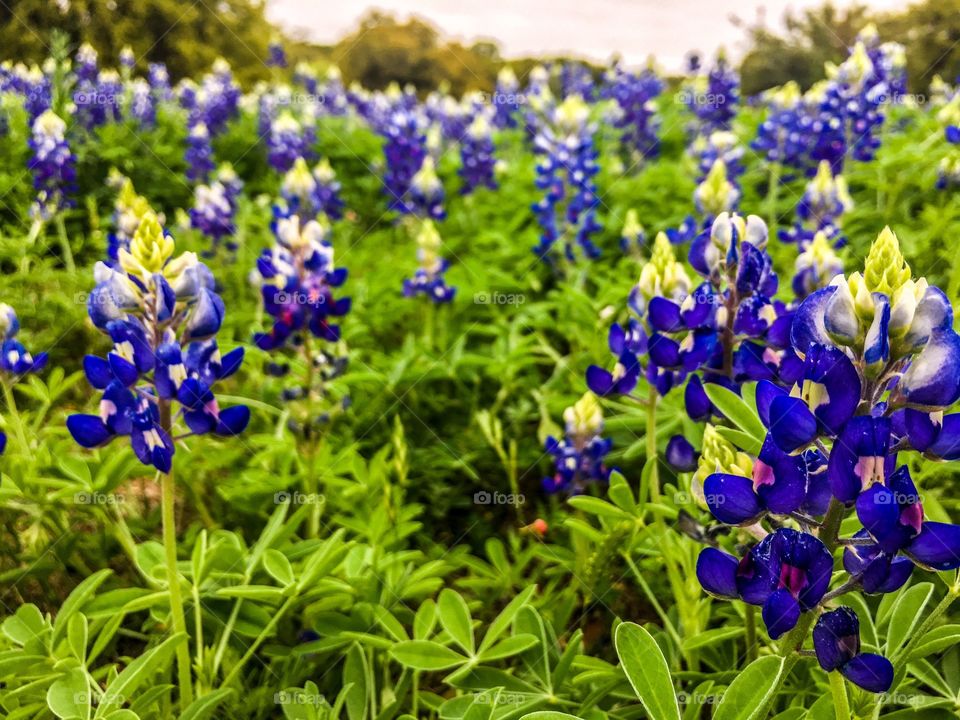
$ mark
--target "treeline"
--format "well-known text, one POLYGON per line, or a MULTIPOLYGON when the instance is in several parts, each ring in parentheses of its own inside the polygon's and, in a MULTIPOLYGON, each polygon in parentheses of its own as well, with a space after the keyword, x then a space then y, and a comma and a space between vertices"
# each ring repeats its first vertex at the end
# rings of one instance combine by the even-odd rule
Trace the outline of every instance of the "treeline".
MULTIPOLYGON (((51 53, 52 30, 62 30, 74 47, 85 41, 94 45, 106 65, 116 65, 121 48, 131 45, 143 70, 148 62, 165 62, 174 80, 203 73, 219 55, 227 59, 245 85, 269 77, 272 71, 265 63, 271 40, 283 39, 292 64, 300 61, 339 66, 346 81, 358 81, 369 88, 383 88, 392 82, 411 83, 423 91, 439 88, 459 94, 469 90, 490 90, 505 61, 493 40, 465 44, 444 38, 436 27, 415 17, 404 21, 376 11, 364 17, 357 28, 331 47, 286 38, 267 19, 263 0, 221 0, 195 3, 167 0, 19 0, 11 4, 0 3, 0 42, 3 58, 39 63, 51 53)), ((822 77, 824 62, 843 60, 858 31, 871 21, 876 24, 883 39, 904 43, 913 91, 923 92, 937 73, 951 82, 960 72, 960 0, 921 0, 901 10, 878 13, 859 5, 843 9, 829 4, 786 16, 785 31, 776 33, 763 25, 744 26, 748 49, 742 62, 743 92, 750 95, 792 79, 806 87, 822 77)), ((521 78, 538 59, 510 59, 510 64, 521 78)))

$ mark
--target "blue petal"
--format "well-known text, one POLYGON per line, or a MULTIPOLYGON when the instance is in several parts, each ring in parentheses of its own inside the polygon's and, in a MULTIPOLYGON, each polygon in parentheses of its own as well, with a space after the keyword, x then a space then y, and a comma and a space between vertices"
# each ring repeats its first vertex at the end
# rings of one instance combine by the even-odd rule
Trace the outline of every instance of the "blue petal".
POLYGON ((929 453, 945 460, 960 460, 960 412, 943 416, 942 426, 936 440, 928 449, 929 453))
POLYGON ((686 329, 681 317, 681 310, 678 304, 665 298, 657 296, 651 299, 648 306, 648 319, 652 328, 656 331, 671 333, 686 329))
POLYGON ((801 614, 801 608, 796 598, 786 589, 779 589, 770 595, 763 605, 762 612, 762 617, 771 638, 775 640, 795 627, 801 614))
POLYGON ((859 620, 855 612, 847 607, 841 607, 835 610, 824 613, 818 618, 812 634, 814 649, 821 668, 829 672, 836 670, 859 654, 859 620))
POLYGON ((773 399, 769 408, 769 430, 778 446, 785 452, 793 452, 805 446, 814 440, 817 435, 817 424, 816 419, 802 400, 798 398, 783 395, 773 399))
POLYGON ((737 558, 715 548, 708 547, 701 551, 697 559, 696 572, 698 580, 705 591, 714 596, 730 599, 738 597, 736 578, 739 564, 737 558))
POLYGON ((881 693, 887 692, 891 687, 894 676, 893 666, 887 658, 876 654, 865 653, 856 656, 840 669, 842 674, 853 683, 870 692, 881 693))
POLYGON ((934 522, 924 522, 921 532, 906 548, 907 554, 916 562, 923 567, 939 571, 953 570, 960 567, 960 526, 946 523, 934 522))
POLYGON ((83 366, 87 379, 93 387, 99 390, 104 390, 113 378, 113 374, 108 361, 93 355, 86 355, 83 360, 83 366))
POLYGON ((219 420, 215 432, 219 435, 237 435, 243 432, 246 428, 250 419, 250 411, 249 407, 242 405, 232 407, 222 410, 219 414, 219 420))
POLYGON ((674 435, 669 439, 665 452, 665 458, 668 464, 677 472, 691 472, 697 468, 698 458, 696 451, 691 443, 683 435, 674 435))
POLYGON ((911 362, 909 367, 902 377, 898 385, 910 403, 932 406, 948 406, 960 398, 960 336, 951 330, 944 330, 933 333, 925 347, 911 362))
POLYGON ((810 294, 797 308, 791 330, 791 344, 800 354, 805 354, 813 344, 828 345, 833 343, 826 331, 824 323, 824 315, 827 302, 837 290, 836 286, 830 286, 810 294))
POLYGON ((760 504, 750 479, 737 475, 716 473, 707 477, 704 482, 703 489, 707 504, 712 514, 721 522, 731 525, 749 524, 755 521, 763 512, 763 508, 760 504))
POLYGON ((94 415, 74 414, 67 418, 67 427, 76 442, 82 446, 88 448, 98 447, 111 439, 113 435, 101 419, 94 415))

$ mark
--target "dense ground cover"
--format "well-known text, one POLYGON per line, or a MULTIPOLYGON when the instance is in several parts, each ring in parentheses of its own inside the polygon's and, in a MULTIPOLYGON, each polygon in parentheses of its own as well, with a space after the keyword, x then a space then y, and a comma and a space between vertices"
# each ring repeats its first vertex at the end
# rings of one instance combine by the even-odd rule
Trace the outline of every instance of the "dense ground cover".
MULTIPOLYGON (((243 183, 219 246, 194 218, 196 186, 217 176, 189 153, 200 114, 211 128, 218 90, 159 99, 149 122, 130 111, 131 80, 114 119, 90 121, 83 113, 111 102, 78 102, 85 66, 79 57, 68 75, 62 65, 26 85, 7 68, 0 156, 0 300, 16 310, 19 342, 49 357, 42 371, 5 367, 0 546, 0 705, 8 717, 73 717, 510 718, 547 711, 585 718, 953 717, 960 701, 960 664, 949 606, 960 591, 955 571, 932 573, 919 547, 904 542, 884 551, 921 556, 908 584, 880 596, 864 591, 864 571, 846 588, 839 559, 833 588, 854 591, 803 607, 800 630, 840 603, 856 611, 863 650, 888 655, 896 670, 887 694, 824 671, 822 650, 801 633, 782 634, 748 604, 711 599, 696 568, 705 545, 739 553, 777 528, 799 529, 837 545, 869 523, 860 516, 802 510, 728 517, 704 492, 704 480, 735 462, 754 467, 770 422, 749 372, 732 384, 744 402, 714 390, 708 428, 691 414, 682 383, 695 373, 680 363, 678 387, 658 398, 641 378, 636 393, 583 401, 590 366, 609 368, 608 329, 627 317, 627 299, 651 258, 655 235, 693 218, 693 236, 732 206, 767 219, 779 317, 799 303, 791 286, 799 246, 776 238, 792 225, 817 162, 792 171, 749 145, 778 100, 739 104, 725 123, 741 148, 738 202, 718 201, 707 153, 715 131, 698 98, 710 89, 663 88, 656 101, 658 153, 639 160, 597 86, 581 106, 561 73, 552 93, 530 89, 513 111, 521 123, 493 131, 496 186, 461 195, 464 131, 436 135, 427 127, 496 113, 496 94, 441 112, 442 100, 304 85, 292 141, 280 136, 275 87, 238 99, 210 143, 216 163, 230 162, 243 183), (134 206, 129 261, 114 258, 115 269, 144 268, 142 293, 164 272, 185 326, 205 325, 210 314, 221 350, 246 349, 242 367, 215 387, 221 407, 249 406, 247 429, 187 430, 177 439, 173 474, 158 455, 138 458, 125 437, 92 451, 66 419, 80 412, 112 418, 118 403, 103 405, 85 354, 105 355, 112 344, 93 321, 101 307, 93 269, 121 233, 115 203, 124 193, 111 168, 122 174, 162 219, 179 252, 195 251, 215 277, 223 318, 203 289, 187 296, 155 255, 165 242, 134 206), (257 285, 267 273, 261 253, 290 231, 295 250, 311 216, 291 200, 286 143, 331 163, 345 210, 320 232, 348 277, 333 294, 353 299, 334 336, 267 352, 254 336, 287 322, 257 285), (589 235, 600 255, 545 263, 534 251, 545 235, 534 206, 542 200, 550 133, 588 140, 599 158, 587 204, 600 227, 589 235), (71 204, 36 209, 38 93, 66 119, 63 140, 77 160, 71 204), (416 181, 399 188, 389 149, 397 136, 399 108, 422 123, 401 157, 432 156, 443 188, 441 214, 416 181), (559 482, 548 437, 581 442, 600 434, 612 444, 601 469, 579 466, 571 481, 559 482), (457 292, 448 303, 401 292, 418 267, 417 236, 425 269, 434 250, 447 260, 445 282, 457 292), (622 248, 631 210, 645 229, 645 242, 622 248), (670 454, 676 434, 688 438, 701 461, 670 454), (423 240, 423 214, 435 215, 440 247, 423 240), (179 601, 168 584, 170 548, 178 552, 179 601)), ((954 300, 960 287, 955 243, 960 221, 957 191, 937 186, 949 147, 942 112, 950 93, 934 102, 882 101, 875 157, 859 159, 845 147, 841 164, 853 205, 842 213, 842 267, 887 279, 903 261, 954 300), (886 244, 867 254, 885 225, 897 232, 898 250, 886 244)), ((959 517, 950 452, 900 432, 901 460, 922 492, 921 518, 945 522, 959 517)), ((830 424, 784 454, 843 446, 830 424)), ((859 377, 877 380, 867 355, 877 330, 860 332, 859 377)), ((956 397, 907 405, 934 417, 956 397)), ((688 240, 669 246, 692 278, 688 240)), ((174 395, 186 410, 208 417, 210 406, 174 395)), ((163 310, 146 309, 143 322, 164 327, 163 310)), ((946 383, 960 366, 945 361, 934 369, 946 383)), ((899 306, 901 279, 883 286, 899 306)), ((101 70, 90 96, 105 96, 101 70)), ((662 263, 657 294, 669 295, 662 263)))

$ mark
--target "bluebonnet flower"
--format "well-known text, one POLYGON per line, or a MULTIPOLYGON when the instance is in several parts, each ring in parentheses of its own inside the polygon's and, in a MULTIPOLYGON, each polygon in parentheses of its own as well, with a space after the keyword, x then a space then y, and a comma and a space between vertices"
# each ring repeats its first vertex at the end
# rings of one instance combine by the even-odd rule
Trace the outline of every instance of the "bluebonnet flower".
POLYGON ((156 121, 156 107, 153 92, 148 82, 140 77, 130 82, 130 115, 139 122, 141 128, 150 128, 154 126, 156 121))
POLYGON ((762 607, 762 616, 771 637, 776 639, 796 626, 802 612, 812 611, 820 604, 830 584, 833 562, 830 552, 822 542, 813 535, 788 528, 780 528, 769 534, 739 559, 716 548, 707 548, 700 553, 697 564, 697 577, 706 591, 715 596, 727 599, 740 599, 750 604, 762 607))
POLYGON ((613 125, 621 131, 620 140, 622 146, 627 149, 633 166, 640 164, 644 159, 656 157, 659 152, 658 123, 656 112, 655 98, 661 94, 665 86, 651 65, 639 73, 627 71, 618 64, 610 70, 604 86, 601 91, 602 97, 614 100, 620 112, 613 125))
POLYGON ((668 465, 677 472, 690 472, 694 470, 698 467, 698 455, 692 444, 682 435, 675 435, 670 438, 665 449, 664 458, 668 465))
POLYGON ((704 218, 704 225, 708 224, 716 217, 724 213, 735 210, 739 202, 740 192, 735 183, 729 179, 726 166, 722 159, 716 159, 703 181, 697 187, 694 194, 694 200, 698 210, 704 218))
POLYGON ((558 74, 561 96, 565 98, 574 95, 589 101, 593 98, 595 86, 591 71, 582 63, 574 61, 561 62, 558 74))
POLYGON ((520 105, 523 101, 523 97, 520 91, 520 84, 514 72, 509 66, 504 66, 498 73, 493 96, 493 105, 494 111, 492 123, 496 127, 502 129, 513 128, 517 126, 517 117, 520 105))
POLYGON ((639 281, 631 293, 628 304, 631 314, 625 325, 614 323, 609 331, 608 345, 617 360, 612 372, 595 365, 588 368, 586 378, 588 387, 598 395, 631 394, 637 384, 646 358, 646 379, 663 395, 681 382, 686 373, 695 369, 709 357, 716 342, 715 320, 717 303, 713 301, 709 286, 700 286, 690 295, 691 282, 682 265, 676 259, 667 237, 661 232, 655 239, 650 261, 642 268, 639 281))
POLYGON ((780 231, 778 235, 779 239, 786 242, 795 242, 803 250, 817 233, 822 233, 838 248, 846 243, 840 231, 841 217, 853 207, 853 201, 848 192, 846 182, 842 175, 832 173, 829 161, 824 160, 819 163, 817 173, 807 184, 804 193, 796 207, 797 222, 794 227, 780 231))
POLYGON ((389 208, 405 214, 413 211, 409 204, 409 197, 414 176, 420 169, 426 157, 426 136, 415 113, 404 110, 399 110, 390 114, 389 118, 382 130, 386 138, 384 153, 386 163, 383 181, 389 201, 389 208))
POLYGON ((960 93, 955 93, 937 113, 937 120, 944 125, 944 136, 948 146, 948 150, 938 165, 938 176, 936 187, 940 189, 960 186, 960 93))
POLYGON ((161 63, 150 63, 148 67, 148 72, 147 79, 156 102, 165 102, 171 99, 173 94, 170 84, 169 75, 165 64, 161 63))
POLYGON ((223 320, 224 304, 213 289, 213 277, 191 252, 174 257, 175 242, 166 235, 155 214, 145 214, 128 250, 119 249, 119 270, 98 262, 95 270, 96 286, 88 302, 89 315, 95 326, 110 337, 114 346, 106 358, 89 355, 83 361, 89 383, 103 392, 98 415, 73 414, 67 418, 67 427, 78 444, 90 448, 106 445, 118 436, 127 436, 139 461, 169 474, 175 450, 173 423, 182 418, 189 436, 210 433, 229 436, 243 432, 251 416, 246 405, 221 410, 211 390, 215 382, 234 374, 243 360, 242 347, 222 357, 214 340, 223 320))
MULTIPOLYGON (((960 442, 960 419, 943 411, 960 397, 960 337, 953 330, 953 311, 945 295, 922 279, 914 279, 893 233, 887 227, 871 246, 862 274, 836 275, 827 287, 813 291, 796 309, 790 330, 791 346, 802 361, 791 390, 765 379, 756 386, 757 411, 768 431, 756 461, 750 457, 706 470, 703 497, 713 516, 725 524, 750 526, 752 535, 767 533, 761 524, 770 513, 783 518, 777 522, 797 522, 803 531, 780 527, 767 535, 740 560, 715 547, 702 551, 696 573, 704 588, 713 595, 764 605, 763 618, 773 639, 797 625, 802 614, 820 611, 825 603, 847 592, 886 593, 904 586, 915 566, 936 572, 960 568, 960 525, 926 520, 921 496, 906 464, 898 465, 900 453, 917 450, 935 458, 955 459, 960 442), (833 549, 843 547, 843 569, 848 575, 827 595, 833 568, 833 549), (863 527, 848 538, 839 538, 839 527, 849 508, 863 527)), ((823 670, 840 672, 869 692, 885 692, 891 685, 894 670, 884 658, 860 652, 856 617, 848 609, 821 614, 813 633, 814 650, 823 670)), ((698 473, 711 464, 705 435, 703 456, 698 473)))
POLYGON ((646 233, 639 221, 639 217, 637 211, 633 208, 629 208, 626 214, 623 228, 621 232, 620 243, 621 251, 626 254, 633 253, 638 253, 643 250, 646 243, 646 233))
POLYGON ((806 109, 799 87, 795 82, 791 81, 765 96, 767 103, 767 115, 758 127, 756 136, 750 145, 754 151, 762 154, 769 164, 777 163, 798 171, 805 171, 808 163, 807 152, 808 137, 805 125, 806 109))
POLYGON ((0 374, 4 382, 13 382, 20 376, 41 371, 46 365, 48 358, 47 352, 39 353, 34 357, 16 337, 20 329, 19 320, 13 308, 5 303, 0 303, 0 338, 2 342, 0 349, 0 374))
POLYGON ((69 147, 66 137, 66 123, 51 110, 47 110, 33 122, 31 138, 29 142, 33 154, 29 161, 29 168, 33 174, 37 198, 31 209, 31 215, 38 220, 46 221, 71 204, 70 196, 75 188, 75 159, 69 147))
POLYGON ((463 180, 462 194, 466 195, 472 193, 477 187, 486 187, 492 189, 498 189, 495 174, 496 161, 494 144, 492 139, 490 124, 484 114, 479 114, 470 125, 462 139, 460 152, 461 158, 461 166, 459 173, 463 180))
MULTIPOLYGON (((225 238, 231 238, 236 230, 234 223, 234 214, 235 208, 228 196, 226 188, 218 182, 214 182, 210 185, 198 185, 194 191, 194 204, 189 213, 191 225, 212 240, 212 247, 208 254, 213 255, 225 238)), ((236 250, 236 242, 227 239, 226 248, 231 251, 236 250)))
POLYGON ((215 166, 209 130, 206 124, 202 122, 197 122, 189 127, 185 157, 187 164, 186 177, 193 182, 205 182, 215 166))
POLYGON ((532 206, 542 230, 539 244, 533 250, 541 259, 550 260, 558 242, 563 256, 570 262, 576 258, 575 248, 579 247, 586 258, 593 259, 601 253, 590 237, 602 228, 596 220, 596 207, 599 203, 594 178, 599 169, 596 160, 598 154, 594 142, 595 129, 589 121, 589 107, 579 96, 571 95, 554 109, 551 123, 540 130, 535 138, 535 150, 542 157, 537 164, 537 186, 546 195, 532 206))
POLYGON ((118 190, 112 218, 112 230, 108 232, 107 263, 117 268, 120 248, 129 251, 131 242, 139 226, 142 219, 151 209, 149 203, 146 198, 137 194, 131 180, 115 172, 107 182, 114 188, 118 190))
POLYGON ((80 81, 95 82, 99 71, 98 66, 98 54, 94 48, 88 43, 83 43, 78 49, 75 57, 74 70, 77 80, 80 81))
POLYGON ((128 44, 121 49, 118 58, 121 67, 128 71, 133 69, 136 64, 136 56, 132 48, 128 44))
POLYGON ((419 267, 412 278, 403 280, 403 293, 405 297, 414 297, 418 295, 425 295, 438 304, 450 302, 455 294, 457 288, 447 285, 444 275, 448 267, 447 261, 438 254, 443 242, 433 222, 428 218, 421 223, 416 239, 419 267))
POLYGON ((290 112, 282 112, 271 124, 267 143, 269 164, 280 173, 288 172, 298 158, 304 157, 308 151, 305 136, 301 125, 290 112))
POLYGON ((343 213, 344 202, 340 196, 341 185, 328 159, 324 158, 314 167, 312 172, 316 185, 313 194, 313 203, 318 212, 323 212, 332 219, 339 219, 343 213))
POLYGON ((835 252, 833 244, 823 231, 818 231, 812 239, 798 256, 795 262, 795 272, 792 283, 792 287, 797 298, 801 300, 817 290, 827 287, 834 277, 843 273, 843 262, 835 252))
POLYGON ((287 66, 287 61, 285 52, 282 44, 278 41, 273 41, 269 44, 268 51, 268 56, 266 62, 267 67, 286 68, 287 66))
POLYGON ((414 174, 410 186, 409 199, 407 203, 407 211, 418 216, 441 220, 447 215, 443 205, 445 194, 442 182, 436 172, 434 158, 428 154, 424 159, 418 171, 414 174))
POLYGON ((244 187, 244 182, 240 179, 231 163, 221 163, 218 167, 215 174, 215 180, 223 186, 225 191, 226 196, 230 203, 236 208, 239 199, 244 187))
POLYGON ((288 205, 290 211, 299 214, 304 221, 315 218, 319 213, 324 213, 333 220, 342 217, 343 202, 339 195, 340 185, 332 168, 327 160, 323 160, 311 171, 303 158, 297 158, 291 169, 284 177, 281 188, 281 195, 288 205))
POLYGON ((715 64, 706 75, 698 75, 683 91, 680 96, 697 120, 697 134, 704 134, 719 130, 729 130, 736 113, 739 100, 739 78, 736 72, 729 64, 725 55, 722 51, 718 54, 715 64))
POLYGON ((701 181, 707 176, 718 160, 722 161, 728 179, 734 183, 744 171, 743 160, 744 150, 735 134, 726 130, 713 132, 708 135, 698 135, 690 146, 690 153, 696 161, 699 175, 697 179, 701 181))
POLYGON ((264 251, 256 263, 264 309, 274 319, 270 332, 255 335, 254 342, 263 350, 274 350, 289 343, 302 344, 307 333, 328 342, 337 342, 340 337, 339 326, 331 323, 330 319, 344 316, 350 310, 350 298, 335 299, 334 290, 343 284, 347 276, 347 269, 334 267, 333 248, 326 239, 328 232, 320 222, 311 220, 302 223, 297 214, 275 220, 276 245, 264 251))
POLYGON ((859 620, 855 612, 847 607, 841 607, 819 616, 813 631, 813 642, 818 662, 825 671, 838 671, 855 684, 871 692, 878 693, 886 692, 892 684, 894 673, 893 667, 888 659, 880 655, 860 652, 859 620))
POLYGON ((607 482, 611 470, 603 462, 611 448, 612 442, 602 437, 603 425, 602 409, 594 396, 588 392, 573 405, 564 411, 565 436, 561 438, 548 437, 545 443, 545 449, 553 458, 555 471, 553 476, 542 479, 544 490, 549 493, 563 492, 568 493, 578 493, 584 490, 587 483, 595 481, 607 482))

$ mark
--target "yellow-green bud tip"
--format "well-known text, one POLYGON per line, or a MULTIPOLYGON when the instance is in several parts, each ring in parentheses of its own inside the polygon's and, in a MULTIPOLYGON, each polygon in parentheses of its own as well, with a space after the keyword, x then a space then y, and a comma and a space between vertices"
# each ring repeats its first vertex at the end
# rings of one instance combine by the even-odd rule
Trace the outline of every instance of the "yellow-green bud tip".
POLYGON ((864 280, 867 289, 871 292, 881 292, 890 297, 905 283, 911 278, 911 270, 904 258, 900 249, 899 242, 894 232, 887 225, 871 246, 865 263, 864 280))

